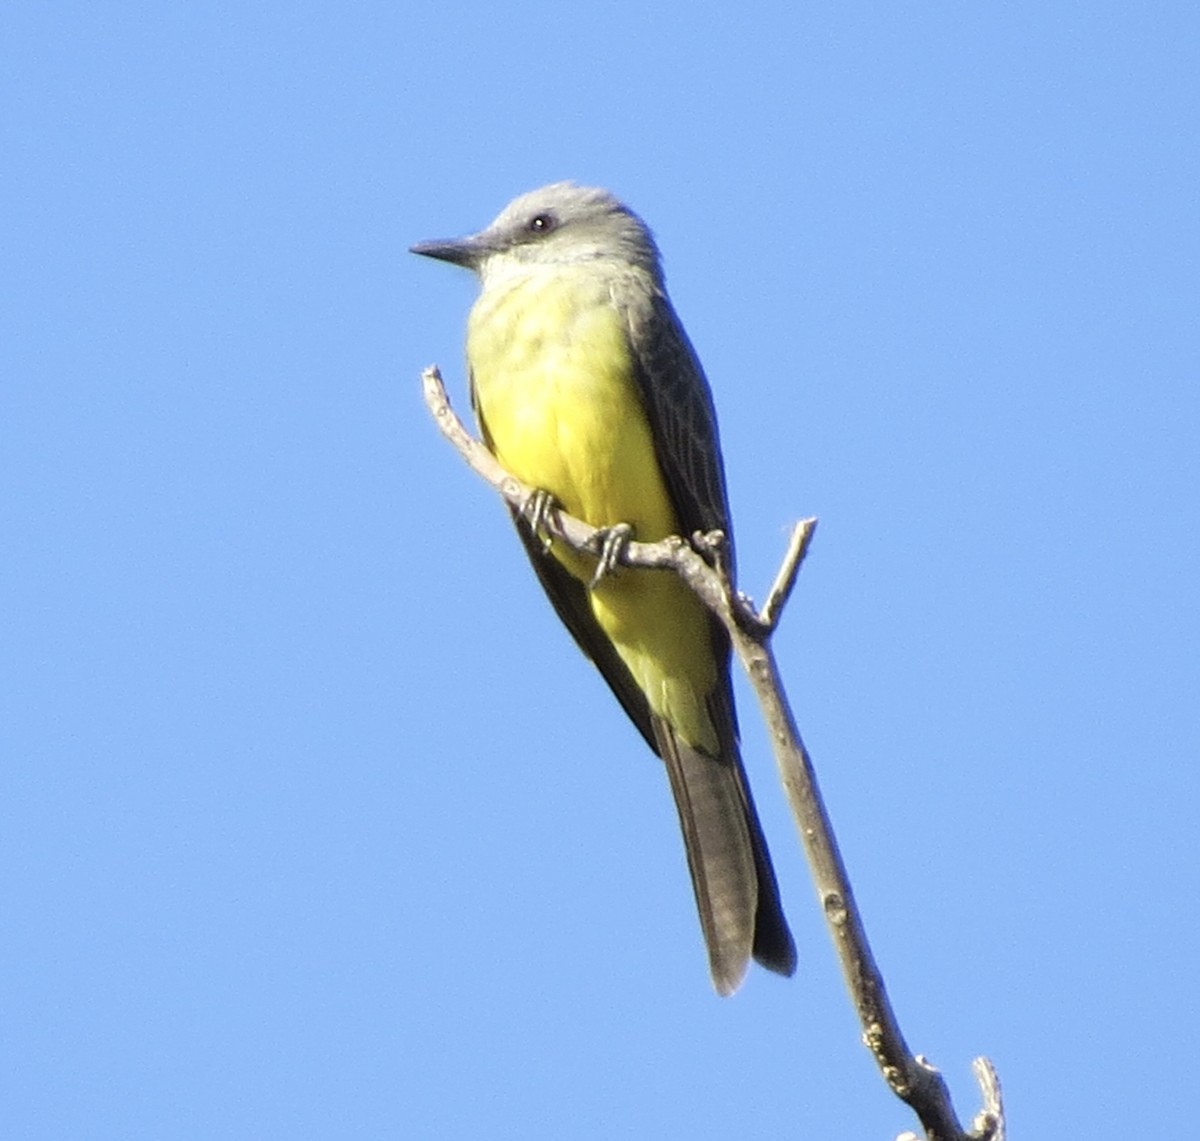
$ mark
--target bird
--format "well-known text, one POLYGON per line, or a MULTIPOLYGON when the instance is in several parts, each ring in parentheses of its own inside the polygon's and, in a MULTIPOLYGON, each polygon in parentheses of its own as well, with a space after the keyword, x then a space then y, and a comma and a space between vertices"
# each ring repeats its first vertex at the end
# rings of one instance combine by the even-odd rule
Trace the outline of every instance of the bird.
MULTIPOLYGON (((483 440, 504 468, 563 510, 614 537, 649 541, 721 530, 733 561, 730 513, 713 399, 703 369, 668 296, 659 250, 650 230, 638 215, 607 190, 559 181, 514 198, 485 229, 466 237, 417 243, 411 252, 472 270, 482 286, 468 317, 466 347, 471 399, 483 440)), ((677 575, 658 570, 598 567, 598 559, 546 541, 534 513, 513 510, 513 519, 534 571, 563 624, 598 670, 647 744, 663 760, 677 810, 713 986, 724 997, 739 988, 752 958, 778 975, 793 975, 797 958, 765 838, 741 758, 727 632, 677 575)))

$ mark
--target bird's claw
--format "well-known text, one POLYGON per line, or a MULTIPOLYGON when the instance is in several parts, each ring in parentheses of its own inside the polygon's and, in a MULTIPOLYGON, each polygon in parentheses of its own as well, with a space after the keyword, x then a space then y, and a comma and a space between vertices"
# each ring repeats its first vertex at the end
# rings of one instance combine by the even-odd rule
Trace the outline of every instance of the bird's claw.
POLYGON ((633 536, 633 527, 627 523, 619 523, 610 527, 598 529, 596 538, 599 548, 597 564, 588 588, 593 589, 607 576, 614 572, 620 562, 627 547, 633 536))
POLYGON ((552 545, 552 536, 548 533, 547 524, 551 514, 556 507, 555 499, 549 492, 542 489, 535 489, 521 506, 520 514, 533 535, 541 541, 544 551, 549 551, 552 545))

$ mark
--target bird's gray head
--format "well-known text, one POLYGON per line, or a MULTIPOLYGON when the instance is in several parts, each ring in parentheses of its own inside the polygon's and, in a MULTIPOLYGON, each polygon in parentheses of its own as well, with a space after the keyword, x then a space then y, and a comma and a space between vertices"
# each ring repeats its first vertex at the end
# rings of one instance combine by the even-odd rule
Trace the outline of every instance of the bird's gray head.
POLYGON ((465 238, 421 243, 412 247, 412 252, 465 266, 487 278, 498 273, 520 271, 525 267, 570 265, 591 262, 604 262, 640 268, 661 282, 659 254, 652 235, 641 219, 606 190, 559 182, 525 194, 513 200, 485 230, 465 238))

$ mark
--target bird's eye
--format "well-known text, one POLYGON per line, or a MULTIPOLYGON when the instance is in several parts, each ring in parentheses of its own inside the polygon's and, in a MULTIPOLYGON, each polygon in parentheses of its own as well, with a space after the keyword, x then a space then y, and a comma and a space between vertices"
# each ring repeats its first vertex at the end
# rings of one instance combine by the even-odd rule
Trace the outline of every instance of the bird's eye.
POLYGON ((555 229, 558 224, 557 220, 553 214, 547 213, 540 213, 531 218, 527 225, 528 231, 535 234, 545 234, 555 229))

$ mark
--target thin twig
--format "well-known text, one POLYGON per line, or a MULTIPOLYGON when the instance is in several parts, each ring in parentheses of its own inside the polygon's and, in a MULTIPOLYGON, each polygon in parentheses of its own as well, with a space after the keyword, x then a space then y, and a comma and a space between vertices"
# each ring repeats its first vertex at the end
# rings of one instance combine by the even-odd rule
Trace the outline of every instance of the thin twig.
POLYGON ((987 1057, 979 1057, 974 1060, 972 1067, 983 1096, 983 1108, 973 1122, 975 1136, 989 1141, 1005 1141, 1005 1123, 1002 1092, 998 1074, 992 1062, 987 1057))
MULTIPOLYGON (((767 724, 785 792, 800 834, 829 930, 863 1029, 863 1037, 890 1088, 915 1111, 930 1141, 1003 1141, 1003 1112, 995 1070, 987 1059, 976 1059, 975 1067, 985 1104, 970 1133, 960 1126, 940 1072, 909 1050, 893 1011, 870 947, 811 763, 788 704, 770 644, 815 529, 815 519, 798 523, 764 606, 757 612, 748 598, 736 592, 723 551, 724 536, 718 532, 694 537, 709 555, 709 562, 679 536, 650 544, 631 541, 621 551, 620 562, 633 567, 669 569, 680 575, 727 629, 735 652, 747 673, 767 724)), ((439 427, 473 469, 520 511, 537 491, 512 477, 462 424, 451 407, 437 368, 423 372, 425 400, 439 427)), ((550 536, 576 550, 596 553, 597 529, 558 510, 545 521, 550 536)))
POLYGON ((759 612, 759 616, 766 634, 774 633, 796 581, 800 566, 806 555, 817 525, 817 518, 808 518, 797 523, 793 529, 787 550, 775 579, 759 612))

